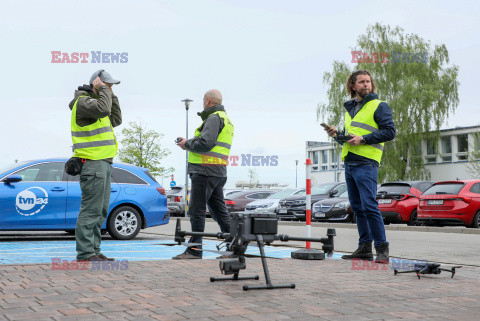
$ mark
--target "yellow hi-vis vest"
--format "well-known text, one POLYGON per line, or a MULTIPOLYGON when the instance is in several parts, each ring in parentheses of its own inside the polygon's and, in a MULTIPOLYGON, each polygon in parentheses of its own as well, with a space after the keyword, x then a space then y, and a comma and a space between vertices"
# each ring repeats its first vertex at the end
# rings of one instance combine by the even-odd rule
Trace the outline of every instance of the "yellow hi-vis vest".
MULTIPOLYGON (((212 113, 217 115, 224 121, 224 126, 222 130, 219 134, 215 145, 210 151, 201 153, 189 152, 188 161, 189 163, 207 165, 228 165, 228 159, 234 134, 234 126, 224 111, 219 111, 212 113)), ((197 137, 201 137, 201 133, 200 128, 202 127, 203 123, 196 129, 194 136, 197 137)))
MULTIPOLYGON (((347 111, 345 115, 345 127, 346 133, 361 136, 369 134, 378 131, 378 125, 374 120, 374 114, 382 100, 375 99, 366 103, 354 117, 353 120, 347 111)), ((350 152, 374 160, 380 163, 383 153, 384 143, 368 145, 368 144, 352 146, 345 142, 342 149, 342 160, 344 160, 349 151, 350 152)))
POLYGON ((81 96, 76 100, 72 109, 71 122, 71 132, 73 145, 74 157, 77 157, 92 160, 99 160, 116 157, 118 145, 110 120, 108 116, 99 119, 93 124, 81 127, 77 125, 76 121, 77 103, 81 96))

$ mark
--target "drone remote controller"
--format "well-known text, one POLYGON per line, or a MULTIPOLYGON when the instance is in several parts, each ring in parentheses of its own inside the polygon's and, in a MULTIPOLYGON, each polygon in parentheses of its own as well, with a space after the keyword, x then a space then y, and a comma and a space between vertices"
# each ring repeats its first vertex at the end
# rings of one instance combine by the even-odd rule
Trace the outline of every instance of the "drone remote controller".
POLYGON ((337 131, 337 135, 334 137, 337 142, 341 144, 343 144, 349 140, 353 138, 353 136, 349 135, 345 135, 345 131, 337 131))

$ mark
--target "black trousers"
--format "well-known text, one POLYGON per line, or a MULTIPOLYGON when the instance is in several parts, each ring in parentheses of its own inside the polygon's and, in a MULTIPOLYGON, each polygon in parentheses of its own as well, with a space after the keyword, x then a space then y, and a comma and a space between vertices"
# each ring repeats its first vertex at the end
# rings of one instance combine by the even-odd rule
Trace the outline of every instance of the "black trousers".
MULTIPOLYGON (((208 205, 212 218, 217 222, 222 233, 229 233, 230 229, 230 214, 227 209, 224 201, 223 188, 227 180, 227 177, 222 177, 206 176, 198 174, 190 174, 192 186, 188 214, 190 218, 192 232, 204 232, 206 215, 206 206, 208 205)), ((192 236, 189 241, 189 243, 202 243, 202 237, 198 236, 192 236)), ((202 252, 188 247, 187 252, 194 255, 202 256, 202 252)), ((201 249, 201 246, 194 247, 201 249)))

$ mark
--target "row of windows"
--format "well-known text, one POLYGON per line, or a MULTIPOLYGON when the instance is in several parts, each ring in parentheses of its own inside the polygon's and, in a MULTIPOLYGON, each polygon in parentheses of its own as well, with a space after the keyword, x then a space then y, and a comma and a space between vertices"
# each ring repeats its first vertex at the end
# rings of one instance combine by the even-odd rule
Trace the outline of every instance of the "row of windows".
MULTIPOLYGON (((454 160, 452 156, 452 145, 453 140, 456 139, 456 151, 453 151, 455 154, 455 161, 468 161, 469 139, 468 134, 459 134, 461 135, 449 136, 444 136, 440 138, 440 145, 438 146, 431 141, 427 140, 426 143, 426 150, 425 163, 429 164, 444 163, 450 163, 454 160), (437 162, 437 148, 440 147, 440 160, 437 162)), ((314 165, 318 164, 321 166, 314 167, 313 170, 327 170, 335 169, 337 157, 336 149, 315 151, 309 152, 309 157, 314 165)), ((480 150, 480 138, 475 133, 473 136, 474 142, 470 144, 476 150, 480 150)), ((418 145, 417 149, 420 154, 420 149, 418 145)))
MULTIPOLYGON (((313 171, 322 171, 333 170, 337 169, 337 164, 335 163, 336 164, 324 165, 313 165, 312 168, 313 171)), ((344 163, 340 163, 339 166, 340 169, 344 169, 345 167, 344 163)))
POLYGON ((331 149, 329 150, 325 150, 309 152, 309 157, 312 161, 313 164, 327 164, 329 161, 328 157, 330 153, 330 162, 336 162, 337 158, 337 153, 335 149, 331 149))
MULTIPOLYGON (((443 154, 452 154, 452 139, 456 139, 457 144, 457 148, 456 153, 467 153, 469 146, 468 134, 460 134, 462 135, 451 136, 447 136, 441 137, 440 142, 440 152, 443 154)), ((427 151, 426 155, 436 155, 436 147, 434 142, 427 140, 426 143, 427 151)), ((475 139, 475 143, 471 145, 478 150, 480 146, 479 145, 478 139, 475 139)))
MULTIPOLYGON (((13 174, 21 176, 23 182, 46 181, 78 181, 80 176, 71 176, 65 173, 64 169, 65 163, 63 162, 50 162, 48 163, 44 163, 33 165, 16 172, 13 174)), ((139 184, 146 185, 149 184, 137 176, 123 169, 112 167, 112 182, 130 184, 139 184)))

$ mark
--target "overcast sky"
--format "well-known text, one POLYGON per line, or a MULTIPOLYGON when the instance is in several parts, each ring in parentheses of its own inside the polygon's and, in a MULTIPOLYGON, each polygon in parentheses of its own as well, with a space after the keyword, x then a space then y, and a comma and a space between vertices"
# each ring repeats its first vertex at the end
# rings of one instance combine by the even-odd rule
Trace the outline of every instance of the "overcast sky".
MULTIPOLYGON (((322 82, 323 72, 330 71, 333 60, 351 62, 351 48, 368 25, 378 22, 404 28, 407 33, 415 33, 434 44, 446 44, 451 62, 459 66, 460 104, 456 112, 442 128, 480 124, 475 94, 478 90, 480 22, 478 1, 341 1, 213 1, 209 0, 173 1, 88 1, 0 1, 0 36, 2 69, 0 107, 2 118, 2 137, 0 141, 0 168, 15 161, 58 156, 71 157, 70 116, 68 105, 77 86, 87 83, 92 73, 98 69, 104 69, 123 82, 113 88, 120 101, 124 124, 116 129, 117 134, 132 121, 142 121, 151 129, 165 134, 162 144, 173 152, 164 160, 164 165, 176 168, 175 177, 178 184, 184 184, 185 153, 173 144, 176 137, 185 135, 185 111, 182 98, 194 99, 189 112, 189 137, 201 122, 196 112, 201 111, 203 92, 216 87, 222 92, 227 113, 235 125, 235 136, 231 155, 278 156, 278 166, 260 167, 237 166, 229 168, 229 188, 238 180, 247 180, 249 168, 256 168, 260 181, 285 183, 295 187, 295 159, 304 164, 306 140, 326 141, 327 137, 316 120, 316 105, 325 98, 325 88, 322 82), (128 63, 92 63, 91 53, 87 63, 52 63, 51 51, 76 52, 128 53, 128 63)), ((305 167, 298 165, 299 185, 304 185, 305 167)))

